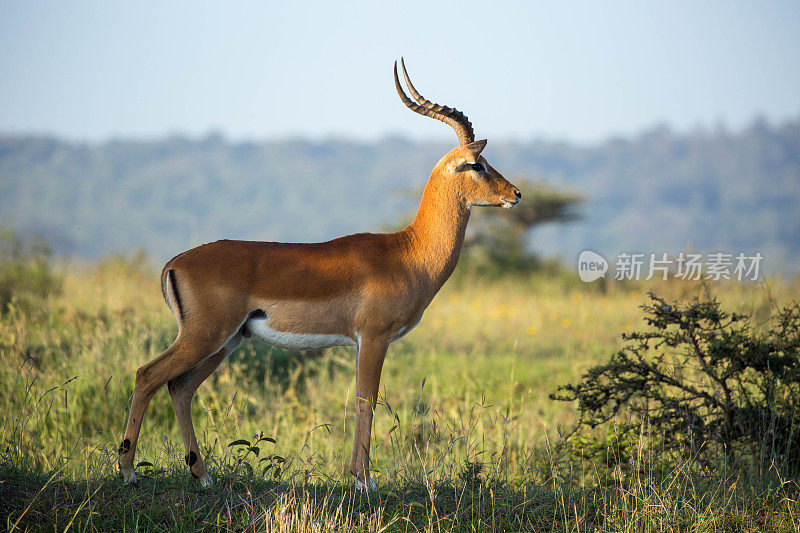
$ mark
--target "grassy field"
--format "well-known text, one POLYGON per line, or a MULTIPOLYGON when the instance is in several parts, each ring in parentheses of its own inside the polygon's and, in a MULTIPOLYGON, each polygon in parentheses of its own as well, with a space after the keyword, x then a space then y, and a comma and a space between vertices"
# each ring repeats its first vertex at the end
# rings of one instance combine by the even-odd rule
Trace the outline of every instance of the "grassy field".
POLYGON ((288 353, 247 342, 198 391, 193 406, 195 426, 215 487, 200 490, 183 463, 183 448, 168 394, 159 392, 149 406, 137 455, 140 488, 125 487, 116 475, 116 457, 137 367, 159 354, 174 338, 177 328, 160 295, 157 271, 120 260, 108 260, 95 265, 62 267, 63 291, 37 306, 11 306, 0 322, 0 528, 28 530, 370 530, 507 530, 798 531, 800 520, 795 485, 780 478, 779 473, 720 469, 700 475, 689 463, 677 464, 671 472, 607 478, 597 474, 603 467, 564 459, 563 435, 575 420, 575 406, 547 399, 557 386, 572 381, 620 347, 620 333, 643 328, 640 308, 649 289, 669 298, 717 297, 725 307, 764 321, 777 306, 800 297, 800 283, 776 281, 755 285, 658 282, 651 285, 585 285, 563 274, 491 279, 461 275, 447 284, 414 331, 393 345, 385 362, 374 430, 372 458, 379 490, 369 495, 356 491, 347 469, 353 428, 354 350, 345 348, 306 354, 288 353), (243 444, 229 445, 247 439, 259 452, 243 444))

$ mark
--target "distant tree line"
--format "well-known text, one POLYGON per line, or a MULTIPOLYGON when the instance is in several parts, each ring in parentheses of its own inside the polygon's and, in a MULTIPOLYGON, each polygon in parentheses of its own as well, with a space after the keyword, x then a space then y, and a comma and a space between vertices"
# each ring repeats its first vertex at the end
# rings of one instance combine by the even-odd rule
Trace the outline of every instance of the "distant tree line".
MULTIPOLYGON (((351 232, 374 231, 414 210, 417 201, 395 191, 423 186, 435 162, 452 146, 389 137, 370 144, 342 140, 310 141, 231 142, 215 134, 200 138, 170 137, 147 141, 119 140, 90 144, 45 137, 0 136, 0 222, 22 237, 40 235, 56 252, 91 257, 142 247, 160 261, 189 246, 221 238, 316 241, 351 232)), ((679 135, 662 126, 629 138, 615 138, 589 147, 554 141, 490 142, 484 155, 508 177, 527 176, 544 185, 534 185, 521 205, 501 218, 474 219, 473 243, 485 242, 500 235, 540 254, 559 253, 571 260, 584 248, 608 254, 634 251, 675 253, 689 246, 701 251, 762 252, 766 270, 795 270, 800 260, 800 119, 777 126, 759 120, 739 133, 720 128, 679 135), (537 191, 570 191, 562 206, 552 202, 553 213, 534 208, 537 191), (577 197, 582 198, 581 218, 570 224, 538 224, 550 215, 559 220, 574 218, 577 197), (497 224, 507 225, 504 233, 485 229, 497 224)))

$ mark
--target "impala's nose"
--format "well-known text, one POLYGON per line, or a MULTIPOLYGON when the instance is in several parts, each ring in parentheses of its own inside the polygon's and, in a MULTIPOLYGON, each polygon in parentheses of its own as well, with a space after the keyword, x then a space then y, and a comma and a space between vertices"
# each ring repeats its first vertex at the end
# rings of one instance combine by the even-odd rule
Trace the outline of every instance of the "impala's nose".
POLYGON ((522 195, 518 188, 514 188, 514 193, 517 199, 520 200, 521 200, 522 195))

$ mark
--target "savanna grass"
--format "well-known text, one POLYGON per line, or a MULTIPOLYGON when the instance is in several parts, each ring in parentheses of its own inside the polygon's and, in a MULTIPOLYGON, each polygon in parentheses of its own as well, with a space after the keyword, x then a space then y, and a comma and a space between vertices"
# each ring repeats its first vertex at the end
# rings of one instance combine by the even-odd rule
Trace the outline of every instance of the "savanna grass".
POLYGON ((0 322, 0 509, 6 529, 157 530, 584 530, 796 530, 798 523, 793 484, 775 474, 703 468, 691 456, 659 471, 649 449, 641 446, 635 469, 623 465, 609 478, 606 467, 565 455, 560 436, 576 421, 574 406, 547 399, 556 386, 573 380, 620 348, 620 333, 639 328, 647 289, 674 298, 716 296, 724 307, 761 319, 800 293, 798 283, 776 281, 761 285, 677 283, 583 285, 567 274, 543 273, 488 280, 464 274, 447 284, 415 331, 393 345, 386 360, 375 421, 372 455, 379 491, 369 495, 355 491, 347 466, 353 426, 354 354, 350 348, 298 354, 247 342, 199 389, 192 408, 195 425, 215 487, 201 491, 185 468, 180 437, 169 397, 159 392, 148 407, 137 457, 140 488, 133 491, 116 477, 116 451, 124 426, 136 368, 157 355, 171 342, 178 330, 160 295, 157 273, 140 262, 116 258, 97 264, 59 268, 61 292, 25 309, 10 303, 0 322))

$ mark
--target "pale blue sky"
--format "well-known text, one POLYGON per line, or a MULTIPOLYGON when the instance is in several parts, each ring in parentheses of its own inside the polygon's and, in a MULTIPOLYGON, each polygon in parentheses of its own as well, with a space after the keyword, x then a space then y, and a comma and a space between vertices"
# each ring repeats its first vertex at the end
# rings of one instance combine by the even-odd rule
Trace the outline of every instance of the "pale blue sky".
POLYGON ((406 2, 395 4, 376 2, 135 2, 122 5, 107 1, 0 1, 0 133, 53 133, 75 139, 101 140, 110 136, 147 137, 176 132, 198 135, 215 129, 235 139, 338 135, 364 140, 398 132, 415 138, 455 140, 449 128, 406 111, 394 92, 391 70, 393 60, 404 55, 416 87, 432 100, 463 109, 471 118, 479 137, 522 140, 540 136, 592 142, 613 134, 629 134, 661 122, 684 130, 721 121, 736 129, 761 113, 773 122, 800 116, 800 5, 796 2, 592 2, 547 4, 535 2, 406 2))

